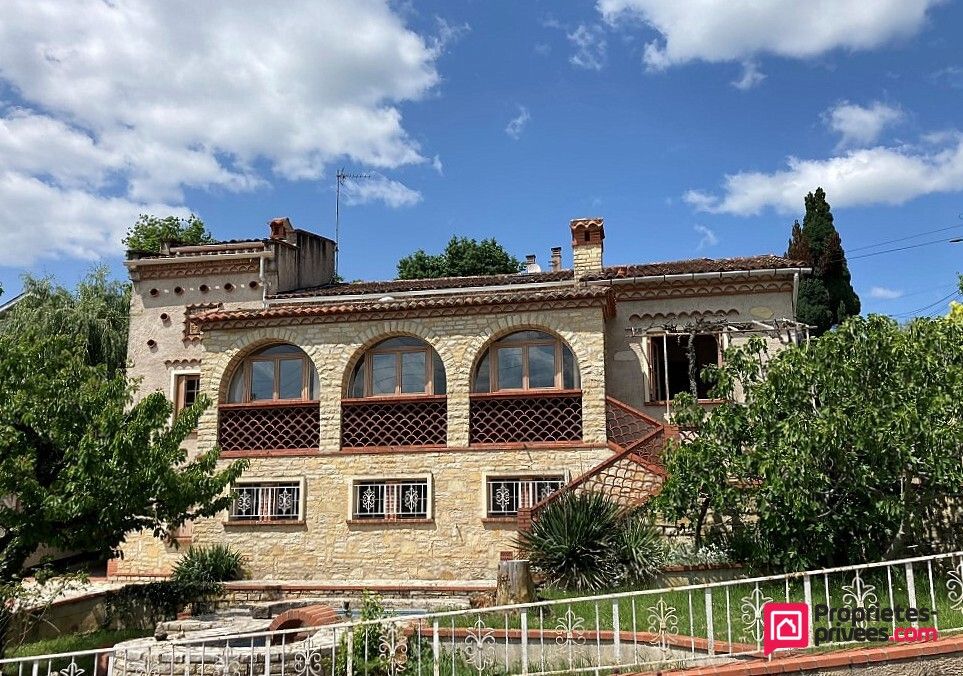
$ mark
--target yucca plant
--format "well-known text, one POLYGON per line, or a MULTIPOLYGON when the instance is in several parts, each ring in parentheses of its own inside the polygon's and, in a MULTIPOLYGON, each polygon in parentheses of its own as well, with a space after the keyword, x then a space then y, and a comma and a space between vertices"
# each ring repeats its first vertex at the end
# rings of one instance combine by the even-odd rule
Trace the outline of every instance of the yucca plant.
POLYGON ((203 584, 230 581, 241 579, 243 572, 243 556, 229 545, 215 544, 210 546, 191 546, 180 560, 175 564, 172 573, 172 579, 177 582, 189 584, 203 584))
POLYGON ((534 523, 530 532, 519 534, 519 546, 526 551, 533 566, 544 573, 552 585, 565 589, 581 591, 594 591, 617 584, 621 576, 617 549, 618 539, 619 505, 600 493, 577 493, 569 490, 547 506, 534 523))
POLYGON ((666 561, 667 552, 663 539, 653 525, 650 515, 642 508, 625 513, 619 521, 616 540, 616 551, 624 582, 634 585, 648 581, 661 571, 666 561))

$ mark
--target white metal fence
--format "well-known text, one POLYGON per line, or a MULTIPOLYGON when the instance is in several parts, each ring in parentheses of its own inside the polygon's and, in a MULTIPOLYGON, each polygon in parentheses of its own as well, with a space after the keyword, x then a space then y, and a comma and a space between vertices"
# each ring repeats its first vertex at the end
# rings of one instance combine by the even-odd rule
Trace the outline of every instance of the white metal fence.
POLYGON ((915 628, 932 628, 942 634, 963 630, 963 552, 781 575, 591 596, 552 599, 530 604, 391 617, 368 621, 347 621, 327 626, 209 637, 201 639, 145 640, 102 650, 0 660, 3 674, 23 676, 312 676, 351 674, 457 675, 607 673, 759 659, 762 655, 764 605, 771 601, 807 602, 812 609, 819 603, 838 610, 833 617, 811 618, 810 642, 821 635, 823 644, 838 646, 854 643, 848 632, 854 627, 874 628, 889 637, 904 621, 898 617, 840 620, 839 609, 914 608, 936 612, 905 622, 915 628))

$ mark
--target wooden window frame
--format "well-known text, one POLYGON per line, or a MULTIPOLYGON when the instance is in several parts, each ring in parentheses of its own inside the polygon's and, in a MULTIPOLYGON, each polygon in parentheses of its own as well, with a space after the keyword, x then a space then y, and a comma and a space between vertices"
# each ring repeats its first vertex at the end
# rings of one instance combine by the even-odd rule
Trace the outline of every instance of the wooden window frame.
MULTIPOLYGON (((301 350, 299 355, 293 352, 269 355, 254 355, 246 358, 238 368, 242 370, 243 394, 240 402, 228 402, 233 403, 256 404, 268 402, 295 402, 300 401, 309 402, 318 401, 319 392, 314 393, 316 398, 309 398, 312 376, 316 371, 313 361, 301 350), (280 361, 294 361, 299 359, 302 363, 302 379, 301 396, 296 398, 280 398, 279 394, 280 380, 280 361), (273 362, 273 390, 271 399, 251 399, 252 365, 256 362, 273 362)), ((237 374, 236 370, 228 384, 228 400, 230 400, 230 387, 237 374)))
MULTIPOLYGON (((490 392, 534 392, 564 390, 564 365, 563 350, 567 348, 559 338, 531 339, 512 339, 510 335, 503 339, 496 341, 488 348, 490 392), (529 348, 535 346, 550 346, 554 346, 554 366, 555 370, 554 383, 551 387, 530 387, 530 369, 529 348), (498 380, 498 354, 501 349, 522 347, 522 388, 502 388, 498 380)), ((577 369, 573 352, 573 366, 577 369)), ((473 375, 473 380, 477 377, 477 373, 473 375)))
POLYGON ((200 373, 195 371, 180 371, 172 373, 174 382, 173 393, 174 415, 178 414, 182 410, 187 407, 185 399, 186 387, 186 381, 194 378, 197 382, 197 390, 195 394, 195 398, 201 394, 200 381, 200 373))
MULTIPOLYGON (((648 347, 647 351, 648 359, 649 390, 646 404, 663 405, 672 399, 659 399, 658 389, 665 384, 657 376, 657 370, 666 368, 664 362, 656 358, 655 342, 661 340, 663 344, 663 355, 667 352, 666 340, 670 336, 684 337, 689 334, 662 333, 647 336, 648 340, 648 347)), ((717 353, 716 365, 721 366, 723 362, 723 333, 710 331, 697 333, 696 336, 712 336, 716 339, 717 353)), ((698 398, 697 402, 708 403, 718 402, 723 400, 708 398, 698 398)))
MULTIPOLYGON (((362 398, 434 396, 434 356, 435 352, 428 344, 419 347, 411 346, 404 346, 384 348, 376 347, 364 353, 362 357, 362 376, 364 380, 362 398), (402 392, 402 372, 403 354, 425 353, 425 390, 421 392, 402 392), (373 393, 373 367, 374 355, 394 354, 395 362, 395 387, 393 393, 373 393)), ((352 388, 353 382, 349 384, 349 395, 352 388)))

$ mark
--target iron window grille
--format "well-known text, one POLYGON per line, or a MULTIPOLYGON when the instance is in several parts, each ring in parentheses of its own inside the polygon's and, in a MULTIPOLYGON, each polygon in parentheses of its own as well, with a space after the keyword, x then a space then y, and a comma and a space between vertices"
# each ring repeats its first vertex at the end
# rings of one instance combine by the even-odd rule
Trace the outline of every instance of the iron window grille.
POLYGON ((412 519, 429 519, 429 483, 427 479, 407 479, 405 480, 368 480, 355 482, 353 488, 352 513, 353 519, 397 520, 412 519))
POLYGON ((234 498, 229 514, 229 521, 298 521, 302 519, 302 490, 300 482, 269 482, 271 483, 242 484, 233 486, 234 498))
POLYGON ((487 517, 500 517, 515 516, 520 509, 530 508, 564 486, 564 479, 561 475, 554 476, 528 477, 487 477, 487 517))

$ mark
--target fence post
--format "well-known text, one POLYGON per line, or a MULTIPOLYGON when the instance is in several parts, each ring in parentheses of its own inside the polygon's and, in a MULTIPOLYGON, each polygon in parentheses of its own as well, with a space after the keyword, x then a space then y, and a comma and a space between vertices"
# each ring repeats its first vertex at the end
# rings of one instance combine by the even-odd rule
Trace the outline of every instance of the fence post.
POLYGON ((708 647, 708 654, 711 656, 715 655, 714 632, 713 610, 712 595, 711 587, 706 587, 705 592, 705 606, 708 647))
POLYGON ((523 609, 520 614, 521 646, 521 675, 528 675, 529 660, 528 647, 528 617, 527 610, 523 609))
POLYGON ((441 648, 440 644, 439 627, 439 623, 436 619, 433 623, 433 636, 432 640, 433 650, 433 676, 440 676, 440 663, 441 657, 440 652, 441 648))
POLYGON ((811 647, 814 643, 814 628, 812 618, 814 618, 811 580, 810 576, 807 574, 803 576, 804 597, 804 601, 809 609, 810 620, 808 624, 808 642, 811 647))
MULTIPOLYGON (((908 596, 908 602, 910 607, 917 607, 917 602, 915 582, 912 563, 908 561, 905 566, 908 596)), ((913 621, 911 625, 915 628, 918 628, 918 621, 913 621)))
POLYGON ((614 661, 616 665, 621 665, 621 635, 619 611, 619 602, 617 599, 612 605, 613 640, 614 661))

